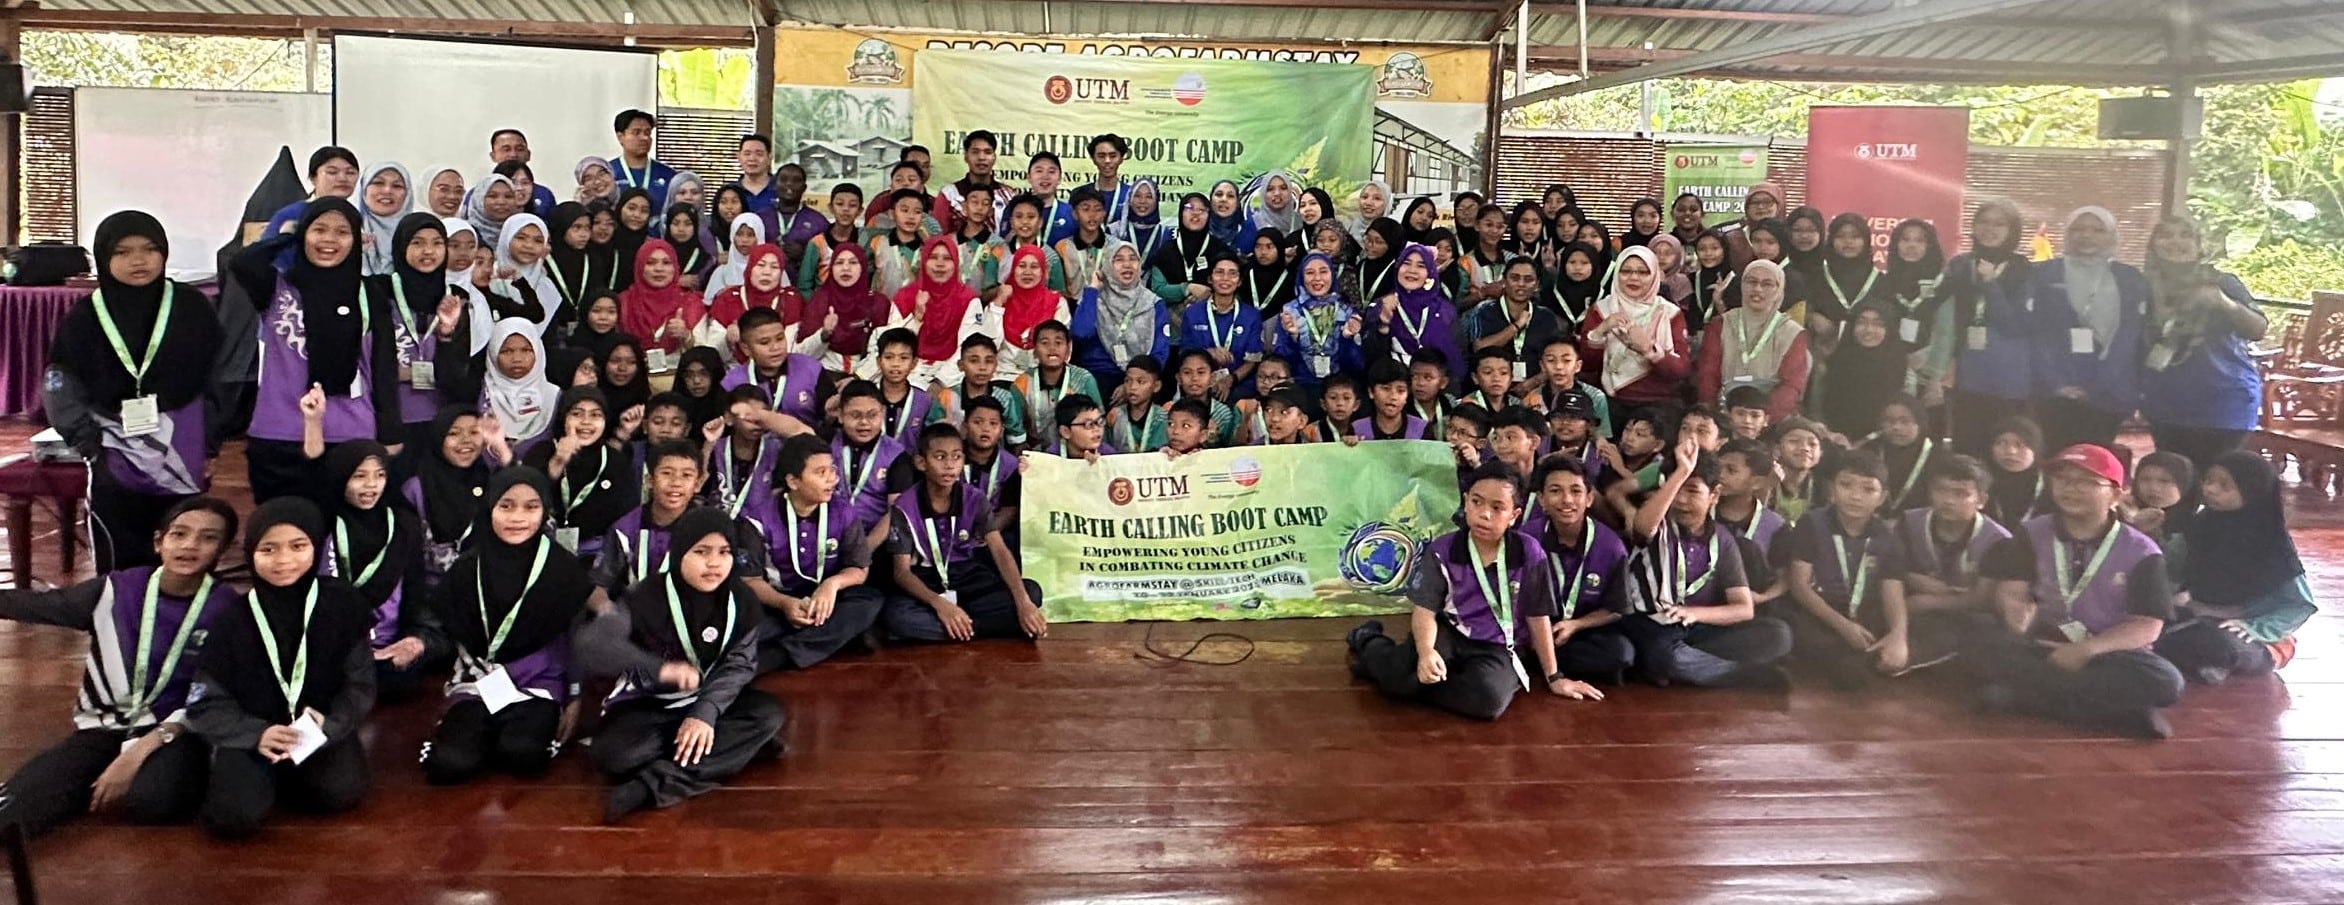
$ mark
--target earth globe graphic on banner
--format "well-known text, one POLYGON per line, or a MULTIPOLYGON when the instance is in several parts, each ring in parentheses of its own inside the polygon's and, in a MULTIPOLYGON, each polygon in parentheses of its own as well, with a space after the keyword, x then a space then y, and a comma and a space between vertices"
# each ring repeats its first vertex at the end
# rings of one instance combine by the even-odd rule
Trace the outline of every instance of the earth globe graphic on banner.
POLYGON ((1395 525, 1382 522, 1372 522, 1359 526, 1343 544, 1338 561, 1338 571, 1342 578, 1358 590, 1387 595, 1398 593, 1405 584, 1419 554, 1419 546, 1413 537, 1395 525))

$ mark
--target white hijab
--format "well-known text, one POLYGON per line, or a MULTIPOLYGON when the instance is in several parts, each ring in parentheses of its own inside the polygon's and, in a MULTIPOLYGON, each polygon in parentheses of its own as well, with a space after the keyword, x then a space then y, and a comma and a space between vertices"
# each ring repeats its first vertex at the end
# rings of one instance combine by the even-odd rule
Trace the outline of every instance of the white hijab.
POLYGON ((724 238, 729 242, 726 261, 712 271, 703 297, 711 301, 726 288, 744 284, 749 250, 767 241, 764 221, 760 213, 745 211, 734 217, 724 238), (751 229, 757 238, 746 248, 736 241, 731 241, 744 226, 751 229))
MULTIPOLYGON (((454 167, 441 167, 430 170, 430 178, 410 197, 419 197, 421 201, 418 209, 430 210, 430 187, 440 174, 455 174, 460 188, 468 188, 461 171, 454 167)), ((455 216, 460 217, 463 213, 463 201, 460 195, 455 216)))
MULTIPOLYGON (((471 311, 471 324, 469 353, 476 354, 487 344, 495 319, 482 294, 472 284, 473 265, 469 260, 463 268, 447 267, 446 278, 449 288, 466 299, 471 311)), ((467 221, 459 217, 442 218, 443 227, 449 240, 459 233, 473 234, 477 242, 477 233, 467 221)))
POLYGON ((506 219, 496 246, 496 258, 499 271, 509 268, 516 272, 509 283, 527 285, 543 311, 543 320, 537 324, 540 334, 549 329, 562 303, 562 296, 547 270, 544 257, 526 267, 519 265, 511 256, 512 243, 524 227, 534 226, 550 242, 552 238, 550 231, 542 219, 533 214, 521 213, 506 219))
POLYGON ((395 234, 399 220, 415 209, 416 187, 405 167, 395 162, 381 162, 365 170, 357 186, 355 202, 362 217, 363 247, 362 272, 367 275, 391 273, 393 269, 395 234), (368 185, 383 172, 396 172, 404 189, 403 199, 397 209, 387 214, 375 212, 367 202, 368 185))
MULTIPOLYGON (((2100 345, 2105 349, 2111 345, 2122 321, 2122 302, 2113 269, 2113 253, 2085 255, 2063 248, 2066 287, 2069 305, 2075 313, 2079 323, 2091 329, 2100 345)), ((2087 218, 2099 220, 2109 235, 2109 249, 2120 247, 2117 218, 2105 207, 2087 206, 2074 211, 2066 221, 2069 226, 2087 218)))
POLYGON ((507 439, 515 448, 544 434, 553 421, 560 390, 545 377, 546 352, 536 325, 520 318, 506 318, 493 325, 485 351, 485 374, 482 411, 497 418, 507 439), (529 341, 536 358, 527 374, 520 378, 508 378, 497 365, 497 356, 507 338, 518 335, 529 341))
POLYGON ((1648 247, 1636 246, 1625 251, 1620 259, 1623 264, 1630 258, 1640 258, 1653 276, 1649 291, 1639 297, 1626 294, 1623 281, 1615 280, 1613 290, 1596 302, 1596 310, 1601 314, 1605 331, 1602 381, 1605 391, 1614 393, 1650 372, 1650 364, 1629 346, 1625 338, 1630 328, 1650 329, 1655 350, 1665 357, 1674 354, 1672 321, 1679 311, 1677 306, 1660 297, 1659 263, 1648 247))

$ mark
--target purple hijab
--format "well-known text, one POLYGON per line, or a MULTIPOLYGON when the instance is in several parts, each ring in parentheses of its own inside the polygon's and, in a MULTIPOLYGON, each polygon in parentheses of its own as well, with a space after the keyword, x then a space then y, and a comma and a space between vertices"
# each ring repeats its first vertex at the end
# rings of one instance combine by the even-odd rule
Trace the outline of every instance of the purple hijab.
POLYGON ((1400 286, 1395 278, 1398 309, 1395 323, 1390 324, 1394 348, 1412 359, 1425 347, 1437 349, 1446 357, 1452 373, 1470 369, 1470 362, 1462 361, 1454 324, 1455 308, 1439 291, 1437 259, 1433 248, 1422 244, 1409 244, 1401 251, 1397 261, 1418 260, 1428 275, 1425 287, 1412 290, 1400 286))

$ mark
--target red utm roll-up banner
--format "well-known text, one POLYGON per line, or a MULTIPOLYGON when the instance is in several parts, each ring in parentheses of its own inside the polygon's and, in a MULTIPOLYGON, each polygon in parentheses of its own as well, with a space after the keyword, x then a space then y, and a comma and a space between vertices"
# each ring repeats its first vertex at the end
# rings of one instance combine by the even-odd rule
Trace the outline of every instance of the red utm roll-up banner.
POLYGON ((1849 211, 1865 214, 1872 224, 1876 261, 1885 263, 1894 226, 1908 217, 1931 221, 1949 255, 1959 250, 1964 240, 1964 186, 1967 165, 1969 109, 1962 107, 1904 106, 1818 106, 1811 109, 1807 153, 1807 203, 1820 209, 1827 218, 1849 211))

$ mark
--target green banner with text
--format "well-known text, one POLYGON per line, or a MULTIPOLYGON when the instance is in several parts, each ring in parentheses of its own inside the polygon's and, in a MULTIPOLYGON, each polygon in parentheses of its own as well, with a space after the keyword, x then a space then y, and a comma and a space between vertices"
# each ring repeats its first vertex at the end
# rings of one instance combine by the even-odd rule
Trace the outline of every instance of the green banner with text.
POLYGON ((998 134, 1001 167, 1021 170, 1031 153, 1047 150, 1086 171, 1090 138, 1113 132, 1129 141, 1132 150, 1121 169, 1122 178, 1154 177, 1164 193, 1167 212, 1180 192, 1204 192, 1224 177, 1244 185, 1277 170, 1342 198, 1370 176, 1378 69, 1373 66, 1259 61, 928 50, 917 54, 912 96, 913 140, 934 150, 932 185, 942 185, 966 174, 958 149, 967 132, 986 128, 998 134))
POLYGON ((1770 148, 1764 145, 1672 145, 1666 151, 1668 159, 1664 178, 1667 203, 1671 204, 1684 193, 1694 194, 1703 200, 1707 223, 1713 226, 1741 219, 1748 189, 1767 178, 1770 148))
POLYGON ((1044 610, 1054 622, 1363 616, 1403 610, 1399 595, 1425 541, 1450 530, 1460 501, 1450 447, 1431 441, 1379 441, 1350 446, 1335 444, 1209 450, 1172 460, 1155 453, 1103 457, 1097 462, 1029 455, 1020 510, 1024 572, 1044 589, 1044 610))

